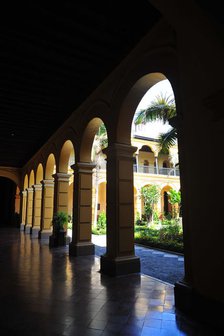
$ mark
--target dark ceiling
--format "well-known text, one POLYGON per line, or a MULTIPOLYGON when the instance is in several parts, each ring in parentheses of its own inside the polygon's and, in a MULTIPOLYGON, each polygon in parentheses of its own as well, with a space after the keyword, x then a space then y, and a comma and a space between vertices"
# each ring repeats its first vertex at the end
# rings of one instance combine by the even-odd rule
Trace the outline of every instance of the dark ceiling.
POLYGON ((22 167, 46 141, 53 133, 107 76, 135 46, 160 18, 160 14, 151 6, 147 0, 125 1, 83 1, 65 0, 56 2, 57 1, 30 1, 26 6, 23 1, 16 4, 9 3, 1 9, 1 20, 0 39, 1 43, 0 54, 0 166, 22 167))

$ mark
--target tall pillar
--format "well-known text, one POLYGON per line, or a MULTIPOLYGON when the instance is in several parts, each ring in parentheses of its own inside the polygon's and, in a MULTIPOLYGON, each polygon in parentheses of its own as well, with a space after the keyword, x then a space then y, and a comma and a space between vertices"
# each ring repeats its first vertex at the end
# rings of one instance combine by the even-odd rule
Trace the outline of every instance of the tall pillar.
POLYGON ((95 253, 95 249, 94 245, 91 241, 92 212, 92 171, 96 164, 81 162, 75 164, 71 167, 74 171, 74 179, 73 214, 73 228, 72 241, 69 246, 69 254, 74 256, 87 255, 92 255, 95 253))
POLYGON ((67 213, 68 213, 68 204, 69 184, 69 180, 71 176, 71 174, 63 173, 57 173, 51 176, 55 177, 54 178, 54 213, 61 211, 67 213))
POLYGON ((30 233, 30 231, 32 224, 33 205, 33 188, 31 187, 29 188, 27 188, 27 215, 25 227, 25 231, 26 233, 30 233))
POLYGON ((136 147, 129 145, 115 143, 104 150, 104 151, 107 156, 107 247, 106 254, 101 257, 101 272, 113 276, 140 272, 140 261, 139 257, 135 256, 134 245, 134 206, 133 183, 133 153, 136 151, 136 147))
POLYGON ((42 194, 41 215, 41 222, 40 226, 41 228, 38 234, 38 239, 45 238, 49 238, 52 232, 52 227, 51 229, 52 223, 53 214, 54 194, 54 180, 52 179, 41 180, 42 188, 42 194))
POLYGON ((22 193, 22 215, 21 217, 22 221, 20 226, 20 230, 23 231, 25 231, 26 216, 27 200, 27 190, 23 190, 22 193))
POLYGON ((158 160, 158 156, 155 156, 155 171, 158 176, 159 173, 158 160))
POLYGON ((135 153, 137 154, 135 155, 136 159, 136 172, 140 171, 139 170, 139 151, 135 153))
POLYGON ((32 234, 32 237, 38 237, 38 234, 40 230, 41 218, 41 208, 42 190, 42 186, 41 184, 37 184, 32 186, 33 190, 33 208, 32 225, 30 230, 30 234, 32 234))

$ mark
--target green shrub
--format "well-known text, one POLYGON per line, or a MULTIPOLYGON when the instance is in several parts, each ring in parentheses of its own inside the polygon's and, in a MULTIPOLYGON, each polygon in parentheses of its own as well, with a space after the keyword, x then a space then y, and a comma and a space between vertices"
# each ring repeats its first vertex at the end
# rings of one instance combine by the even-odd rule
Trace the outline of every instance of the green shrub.
POLYGON ((97 235, 101 235, 106 234, 106 215, 104 211, 102 211, 99 215, 97 220, 97 224, 95 228, 93 226, 92 229, 92 233, 97 235))
POLYGON ((99 215, 97 221, 97 229, 100 230, 105 230, 106 228, 106 215, 104 211, 102 211, 99 215))
POLYGON ((92 234, 99 235, 105 235, 106 233, 106 229, 107 228, 103 229, 92 228, 92 234))
POLYGON ((176 221, 172 220, 173 221, 166 221, 166 226, 164 223, 162 227, 155 228, 156 226, 151 227, 147 227, 135 226, 135 242, 152 247, 160 248, 160 249, 183 253, 183 235, 182 228, 176 221))
POLYGON ((53 216, 52 223, 54 232, 57 232, 63 230, 67 230, 68 222, 68 214, 62 211, 57 211, 53 216))
POLYGON ((68 225, 68 229, 71 229, 72 231, 72 225, 73 227, 72 222, 69 222, 68 225))

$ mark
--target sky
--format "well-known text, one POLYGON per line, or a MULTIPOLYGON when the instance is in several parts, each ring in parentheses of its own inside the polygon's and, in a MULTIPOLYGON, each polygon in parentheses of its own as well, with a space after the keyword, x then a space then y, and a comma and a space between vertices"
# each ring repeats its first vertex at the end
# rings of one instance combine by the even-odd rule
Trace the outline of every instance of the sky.
MULTIPOLYGON (((162 93, 168 96, 174 96, 173 92, 172 87, 169 81, 167 80, 163 80, 154 85, 153 87, 149 89, 143 97, 138 106, 137 105, 136 113, 140 110, 145 108, 149 106, 151 101, 154 100, 155 96, 161 93, 162 93)), ((164 125, 163 122, 159 121, 154 121, 156 122, 152 122, 145 124, 147 125, 140 126, 141 130, 135 132, 135 134, 146 136, 152 138, 157 138, 161 132, 162 133, 167 132, 171 127, 167 124, 164 125)), ((134 124, 133 127, 134 129, 134 124)))

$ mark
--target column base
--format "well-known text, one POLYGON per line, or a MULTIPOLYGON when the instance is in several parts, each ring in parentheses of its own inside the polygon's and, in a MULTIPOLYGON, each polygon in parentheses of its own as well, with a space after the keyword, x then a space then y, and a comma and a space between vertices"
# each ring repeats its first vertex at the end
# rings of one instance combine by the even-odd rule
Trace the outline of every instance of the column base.
POLYGON ((49 239, 49 238, 52 234, 52 230, 40 230, 38 233, 38 239, 49 239))
POLYGON ((118 257, 113 259, 108 257, 104 254, 101 258, 100 272, 107 275, 112 276, 117 276, 130 274, 135 273, 139 273, 141 269, 140 264, 140 258, 136 256, 124 257, 118 257))
POLYGON ((74 256, 81 256, 94 255, 95 253, 95 245, 91 242, 82 242, 74 244, 76 243, 71 242, 69 245, 69 255, 74 256))
POLYGON ((213 326, 214 328, 219 329, 223 328, 223 324, 224 308, 223 302, 218 301, 214 299, 203 296, 183 281, 175 283, 174 292, 175 300, 175 304, 176 308, 192 318, 202 323, 213 326))
POLYGON ((24 232, 28 234, 30 234, 31 226, 32 225, 25 225, 24 232))
POLYGON ((20 226, 20 231, 23 231, 24 233, 25 229, 25 224, 21 223, 20 226))
POLYGON ((31 227, 30 229, 30 233, 33 239, 34 238, 38 238, 39 236, 39 234, 40 228, 36 227, 31 227))

